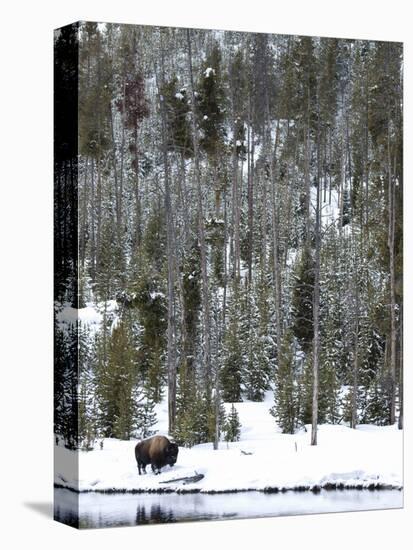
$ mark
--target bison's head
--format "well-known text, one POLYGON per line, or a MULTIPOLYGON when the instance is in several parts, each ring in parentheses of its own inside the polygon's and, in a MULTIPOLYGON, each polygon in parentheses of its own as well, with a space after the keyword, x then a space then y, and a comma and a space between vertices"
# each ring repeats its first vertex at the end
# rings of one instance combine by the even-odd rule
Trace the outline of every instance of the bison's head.
POLYGON ((166 458, 167 462, 171 467, 176 463, 179 449, 177 444, 175 443, 170 442, 166 450, 166 458))

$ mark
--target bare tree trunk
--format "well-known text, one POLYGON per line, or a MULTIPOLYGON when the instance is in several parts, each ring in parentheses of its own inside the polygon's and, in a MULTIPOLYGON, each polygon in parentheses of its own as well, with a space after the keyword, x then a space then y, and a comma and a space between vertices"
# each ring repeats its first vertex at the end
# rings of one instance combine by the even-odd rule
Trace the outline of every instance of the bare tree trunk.
POLYGON ((262 189, 261 212, 261 233, 262 237, 261 250, 261 272, 263 277, 265 277, 267 270, 267 202, 268 204, 267 195, 267 178, 265 172, 262 181, 262 189))
POLYGON ((102 215, 102 188, 101 165, 100 154, 97 160, 97 185, 96 190, 97 210, 96 217, 97 215, 96 226, 96 259, 97 269, 99 270, 100 261, 101 243, 101 237, 102 215))
POLYGON ((86 225, 87 221, 88 193, 88 179, 87 181, 88 171, 89 159, 86 155, 85 162, 84 184, 83 195, 81 214, 80 241, 79 245, 80 253, 80 258, 82 269, 85 263, 86 249, 86 225))
POLYGON ((96 245, 95 222, 95 190, 94 167, 94 160, 92 156, 91 163, 91 230, 90 228, 91 234, 91 276, 92 282, 95 282, 96 272, 96 245))
MULTIPOLYGON (((213 450, 218 450, 219 446, 220 430, 220 400, 221 402, 220 393, 220 372, 217 364, 215 372, 215 390, 214 401, 215 412, 215 426, 213 446, 213 450)), ((217 333, 216 340, 216 352, 215 357, 218 357, 218 352, 222 338, 222 328, 220 325, 219 312, 216 312, 216 317, 215 324, 217 333)))
MULTIPOLYGON (((238 160, 235 140, 234 139, 233 150, 233 180, 232 203, 232 213, 234 237, 234 263, 233 267, 234 271, 234 278, 237 285, 240 278, 240 230, 239 193, 239 175, 238 160)), ((233 127, 233 134, 235 137, 235 121, 233 127)))
POLYGON ((118 174, 116 160, 116 143, 114 129, 112 106, 110 104, 109 111, 109 118, 111 130, 112 144, 112 161, 114 178, 115 194, 116 227, 117 240, 119 245, 121 245, 122 236, 122 232, 121 228, 122 224, 122 197, 123 193, 122 184, 123 160, 124 152, 124 129, 122 123, 122 133, 121 154, 120 177, 120 183, 118 180, 118 174))
POLYGON ((270 168, 271 190, 271 202, 273 249, 273 262, 274 284, 274 297, 276 324, 276 332, 277 358, 281 350, 282 330, 281 296, 281 287, 280 283, 281 277, 280 271, 279 248, 279 235, 278 214, 279 208, 277 202, 279 198, 277 195, 276 158, 280 134, 279 121, 277 121, 275 144, 274 146, 273 155, 270 155, 269 164, 270 168))
MULTIPOLYGON (((194 168, 197 191, 198 221, 198 227, 200 246, 201 262, 202 284, 202 301, 204 340, 204 364, 207 400, 210 401, 211 395, 211 365, 210 320, 209 287, 207 268, 206 243, 204 221, 202 191, 199 160, 199 143, 195 119, 195 113, 193 110, 191 119, 194 155, 194 168)), ((187 29, 188 60, 191 89, 191 101, 192 109, 195 109, 195 89, 193 75, 192 60, 191 39, 190 30, 187 29)))
POLYGON ((135 172, 134 185, 135 201, 136 221, 135 236, 136 246, 139 246, 141 239, 141 205, 139 183, 139 169, 140 171, 139 164, 138 139, 138 129, 135 125, 134 132, 134 162, 135 172))
POLYGON ((332 174, 331 176, 332 170, 332 130, 330 126, 329 133, 329 205, 331 206, 332 183, 332 174))
POLYGON ((400 354, 399 361, 399 411, 398 428, 403 430, 404 417, 404 406, 403 375, 403 303, 401 300, 399 315, 400 315, 399 328, 399 339, 400 343, 399 354, 400 354))
POLYGON ((341 237, 343 226, 344 202, 344 192, 346 184, 346 156, 344 146, 341 157, 341 173, 339 189, 338 195, 339 215, 339 233, 341 237))
POLYGON ((313 311, 313 327, 314 331, 313 342, 313 386, 312 409, 312 422, 311 445, 317 445, 318 411, 319 375, 320 339, 319 317, 320 301, 320 259, 321 237, 321 207, 320 203, 321 199, 320 180, 320 145, 319 124, 318 122, 317 135, 317 184, 316 207, 315 241, 314 284, 313 311))
POLYGON ((182 152, 180 155, 180 176, 178 179, 178 187, 180 198, 182 215, 184 227, 184 236, 183 234, 185 244, 184 248, 186 251, 186 245, 189 240, 190 234, 190 225, 188 219, 188 205, 186 183, 186 177, 185 160, 184 155, 182 152))
POLYGON ((307 124, 305 129, 304 146, 305 144, 304 157, 305 155, 304 164, 304 168, 305 190, 306 188, 305 197, 306 226, 306 241, 308 245, 310 238, 310 198, 311 194, 310 175, 310 133, 309 122, 307 119, 307 124))
MULTIPOLYGON (((162 148, 164 168, 165 192, 165 205, 167 224, 167 253, 168 275, 168 317, 167 340, 167 362, 168 384, 168 429, 170 434, 174 433, 176 421, 176 376, 177 372, 176 365, 175 324, 175 248, 174 225, 170 184, 170 174, 169 161, 166 141, 167 137, 166 117, 164 101, 160 93, 159 94, 161 110, 162 132, 162 148)), ((165 82, 164 70, 164 54, 161 33, 161 88, 165 82)))
POLYGON ((317 188, 316 239, 315 266, 314 293, 313 318, 314 329, 313 346, 313 387, 312 410, 312 422, 311 445, 317 445, 318 404, 318 389, 319 383, 318 379, 319 375, 319 353, 320 349, 319 334, 319 288, 320 254, 320 241, 319 218, 319 198, 320 195, 319 184, 317 188))
POLYGON ((368 86, 366 85, 367 94, 366 101, 365 129, 365 220, 366 234, 367 242, 369 239, 369 148, 368 125, 368 115, 369 117, 368 104, 369 101, 368 96, 368 86))
MULTIPOLYGON (((344 200, 344 192, 346 185, 346 162, 345 131, 344 123, 342 121, 341 136, 341 173, 339 189, 338 194, 339 218, 339 233, 341 237, 343 226, 344 200)), ((342 91, 342 109, 344 112, 345 104, 344 91, 342 91)))
POLYGON ((228 269, 228 260, 227 256, 228 240, 228 235, 227 204, 226 189, 224 189, 224 282, 223 295, 222 316, 222 320, 223 330, 225 330, 226 314, 227 291, 228 269))
POLYGON ((250 287, 252 280, 252 259, 253 237, 253 181, 254 159, 254 134, 251 128, 251 104, 249 108, 248 142, 248 280, 250 287))
POLYGON ((355 258, 355 270, 353 284, 355 295, 355 300, 354 343, 353 372, 353 386, 352 393, 351 416, 351 428, 355 429, 357 427, 358 415, 357 411, 358 409, 358 384, 359 362, 359 290, 358 271, 357 250, 354 250, 355 258))
POLYGON ((392 174, 390 144, 390 129, 388 124, 387 136, 388 170, 388 216, 389 220, 388 235, 388 240, 390 271, 390 318, 391 322, 390 345, 390 379, 391 383, 390 406, 390 423, 394 424, 396 420, 396 329, 396 310, 395 287, 395 196, 395 187, 392 174))

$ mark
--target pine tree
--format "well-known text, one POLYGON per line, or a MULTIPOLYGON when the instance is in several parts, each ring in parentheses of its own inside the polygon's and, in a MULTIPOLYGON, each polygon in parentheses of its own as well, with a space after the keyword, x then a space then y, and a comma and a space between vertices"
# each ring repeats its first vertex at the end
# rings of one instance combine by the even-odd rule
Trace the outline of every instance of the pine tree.
POLYGON ((77 369, 78 349, 77 332, 76 327, 70 326, 63 326, 59 324, 57 316, 58 312, 56 309, 54 317, 55 345, 54 362, 54 397, 56 405, 54 411, 54 433, 63 439, 65 447, 72 449, 78 449, 78 374, 77 369))
POLYGON ((361 423, 372 424, 380 426, 388 425, 390 421, 390 416, 389 412, 390 408, 390 397, 381 373, 380 371, 373 380, 366 392, 366 404, 364 414, 361 419, 361 423))
POLYGON ((230 310, 228 318, 228 326, 225 334, 224 349, 224 359, 221 371, 221 378, 222 397, 225 402, 237 402, 241 401, 242 366, 244 359, 243 345, 241 339, 241 330, 239 318, 241 302, 238 288, 235 284, 233 294, 231 298, 230 310))
POLYGON ((137 361, 135 347, 131 331, 126 320, 120 320, 118 326, 113 328, 108 344, 107 363, 101 365, 100 380, 98 392, 100 409, 102 413, 101 422, 104 437, 115 437, 121 439, 129 439, 133 433, 136 416, 136 404, 134 400, 134 390, 137 383, 137 361))
POLYGON ((292 434, 295 432, 298 422, 298 414, 299 410, 298 397, 298 385, 296 377, 296 367, 295 362, 293 336, 291 331, 287 331, 284 335, 280 352, 278 356, 278 365, 276 374, 275 397, 275 405, 272 412, 283 432, 292 434))
POLYGON ((154 225, 146 230, 143 240, 145 255, 141 259, 140 272, 137 280, 132 288, 133 296, 133 304, 138 310, 140 327, 138 359, 139 369, 144 377, 149 379, 152 393, 151 397, 157 403, 161 401, 163 386, 165 379, 165 366, 164 362, 166 345, 167 311, 167 306, 162 276, 158 269, 164 266, 164 253, 154 239, 158 231, 157 224, 153 221, 154 225), (149 257, 151 262, 149 265, 149 257))
POLYGON ((223 428, 225 441, 232 442, 239 441, 241 432, 241 426, 238 413, 233 403, 232 402, 231 408, 226 421, 223 428))
POLYGON ((268 293, 268 287, 262 285, 258 285, 252 289, 247 289, 246 293, 246 314, 243 319, 247 326, 244 327, 245 335, 243 341, 247 347, 247 351, 243 367, 242 377, 246 398, 253 401, 263 401, 265 392, 270 388, 271 372, 271 351, 274 346, 268 330, 269 320, 268 293))
POLYGON ((294 334, 306 352, 310 350, 312 344, 313 334, 313 301, 314 279, 314 264, 310 249, 306 244, 303 249, 301 257, 298 262, 294 278, 295 282, 292 300, 293 328, 294 334))
POLYGON ((195 390, 191 397, 188 401, 187 405, 184 409, 178 399, 177 405, 178 409, 176 429, 173 435, 178 444, 190 447, 202 443, 210 441, 211 429, 211 409, 205 394, 199 390, 195 390))
POLYGON ((78 333, 79 349, 79 394, 78 398, 79 416, 78 424, 79 436, 79 444, 83 450, 89 450, 93 449, 94 443, 99 434, 98 431, 98 420, 96 398, 96 381, 93 369, 94 355, 94 345, 87 326, 83 326, 79 321, 78 333))
POLYGON ((298 392, 299 411, 298 416, 299 424, 304 425, 311 424, 312 418, 312 394, 313 382, 312 359, 311 353, 306 356, 304 361, 300 364, 300 370, 298 378, 299 381, 298 392))
POLYGON ((177 151, 185 158, 191 157, 193 153, 193 147, 188 116, 190 109, 188 93, 186 88, 179 85, 178 77, 174 76, 169 82, 166 82, 161 91, 166 110, 168 127, 168 148, 172 151, 177 151))
POLYGON ((222 145, 225 133, 224 123, 225 117, 224 96, 221 84, 221 54, 219 46, 216 42, 210 52, 204 64, 203 72, 200 79, 199 92, 199 97, 197 106, 199 122, 202 134, 200 145, 211 158, 216 162, 219 152, 219 150, 222 145))

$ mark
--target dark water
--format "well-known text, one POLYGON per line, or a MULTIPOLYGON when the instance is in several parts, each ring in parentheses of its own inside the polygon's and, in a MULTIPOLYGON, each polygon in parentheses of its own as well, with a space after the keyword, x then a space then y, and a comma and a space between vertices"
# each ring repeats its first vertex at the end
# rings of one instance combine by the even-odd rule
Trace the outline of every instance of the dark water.
POLYGON ((204 494, 107 494, 91 493, 77 494, 64 489, 55 489, 55 519, 77 526, 76 510, 78 501, 80 511, 79 528, 95 528, 188 521, 214 520, 308 514, 398 508, 403 507, 403 492, 396 490, 371 491, 367 490, 340 490, 322 491, 317 494, 310 492, 293 492, 270 494, 251 492, 212 495, 204 494))

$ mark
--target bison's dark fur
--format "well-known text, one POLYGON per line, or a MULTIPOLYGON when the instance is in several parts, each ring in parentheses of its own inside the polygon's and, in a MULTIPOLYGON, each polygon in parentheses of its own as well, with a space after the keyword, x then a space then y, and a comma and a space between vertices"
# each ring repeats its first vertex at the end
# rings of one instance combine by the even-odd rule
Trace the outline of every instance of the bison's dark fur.
POLYGON ((138 442, 135 448, 135 454, 139 475, 141 475, 141 469, 146 474, 146 466, 150 463, 154 473, 159 474, 162 467, 169 464, 171 467, 176 463, 178 452, 178 444, 171 442, 164 436, 155 436, 148 439, 138 442))

